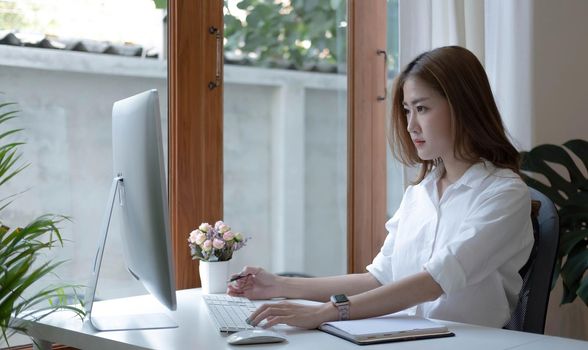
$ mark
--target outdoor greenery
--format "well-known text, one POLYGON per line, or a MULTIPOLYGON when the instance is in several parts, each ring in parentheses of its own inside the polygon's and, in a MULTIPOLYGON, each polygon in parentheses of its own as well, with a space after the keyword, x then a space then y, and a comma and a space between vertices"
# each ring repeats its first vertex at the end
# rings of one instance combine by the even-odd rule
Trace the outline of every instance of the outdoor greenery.
POLYGON ((229 58, 234 54, 261 66, 275 66, 285 68, 307 69, 320 64, 325 67, 331 66, 331 70, 335 69, 339 52, 345 52, 346 41, 337 38, 345 38, 340 32, 346 29, 345 15, 346 0, 295 0, 285 1, 265 0, 242 0, 236 5, 240 9, 246 11, 247 15, 244 19, 240 19, 231 13, 225 0, 225 50, 229 58))
POLYGON ((588 179, 582 173, 566 149, 573 154, 588 168, 588 142, 583 140, 570 140, 561 146, 546 144, 538 146, 527 152, 522 152, 522 169, 532 174, 523 176, 528 185, 540 191, 552 200, 558 209, 560 228, 560 241, 556 265, 553 280, 553 286, 560 275, 562 279, 564 291, 561 304, 572 303, 578 296, 588 307, 588 276, 586 272, 588 268, 588 179), (549 164, 556 164, 566 170, 567 177, 558 172, 549 164), (544 175, 548 182, 540 181, 534 177, 532 173, 544 175))
MULTIPOLYGON (((328 72, 344 71, 347 49, 347 0, 224 0, 224 45, 226 62, 247 65, 328 72)), ((50 34, 59 27, 60 19, 40 20, 37 14, 48 12, 48 5, 41 1, 20 4, 12 1, 0 1, 0 30, 37 32, 41 34, 50 34)), ((388 30, 389 66, 393 71, 397 60, 397 31, 397 11, 387 11, 388 30)), ((168 0, 152 0, 156 9, 164 9, 168 7, 168 0)), ((390 8, 396 8, 398 0, 387 0, 390 8)))
MULTIPOLYGON (((245 12, 245 16, 231 12, 228 0, 224 0, 224 19, 225 53, 228 63, 250 64, 258 66, 327 71, 333 72, 337 70, 337 62, 346 54, 346 0, 235 0, 237 8, 245 12)), ((167 8, 167 0, 153 0, 157 8, 167 8)))
POLYGON ((24 16, 16 11, 15 12, 17 4, 14 2, 0 2, 0 29, 22 28, 27 26, 28 23, 24 16))
POLYGON ((167 0, 153 0, 157 9, 166 9, 167 7, 167 0))
MULTIPOLYGON (((8 344, 8 337, 15 331, 26 331, 26 322, 15 323, 10 321, 12 316, 23 318, 31 317, 37 319, 44 317, 59 309, 70 309, 80 316, 84 316, 84 311, 79 308, 66 305, 65 290, 71 288, 76 296, 75 287, 70 285, 50 285, 39 289, 34 283, 53 273, 64 261, 49 261, 41 262, 37 259, 45 252, 54 247, 63 245, 63 240, 58 227, 59 223, 68 218, 58 215, 42 215, 23 227, 11 228, 5 221, 2 213, 15 199, 17 195, 10 195, 6 197, 0 197, 0 327, 2 334, 1 338, 8 344), (37 311, 31 312, 33 306, 37 311)), ((18 149, 23 143, 7 141, 11 137, 23 130, 13 129, 5 130, 1 128, 0 133, 0 187, 12 179, 27 167, 19 162, 21 155, 18 149)), ((6 122, 16 117, 18 113, 15 103, 0 103, 0 127, 4 126, 6 122)))

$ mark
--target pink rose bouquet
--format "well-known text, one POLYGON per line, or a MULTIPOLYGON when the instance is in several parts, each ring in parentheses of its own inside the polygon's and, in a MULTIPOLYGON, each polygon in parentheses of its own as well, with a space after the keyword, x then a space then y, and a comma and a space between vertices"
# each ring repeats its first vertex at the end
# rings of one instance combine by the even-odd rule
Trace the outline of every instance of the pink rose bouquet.
POLYGON ((221 221, 217 221, 214 226, 207 223, 203 223, 189 234, 188 243, 191 253, 192 259, 197 259, 210 262, 221 261, 227 261, 231 259, 234 252, 242 248, 246 243, 248 239, 243 237, 241 233, 236 233, 232 231, 230 226, 221 221))

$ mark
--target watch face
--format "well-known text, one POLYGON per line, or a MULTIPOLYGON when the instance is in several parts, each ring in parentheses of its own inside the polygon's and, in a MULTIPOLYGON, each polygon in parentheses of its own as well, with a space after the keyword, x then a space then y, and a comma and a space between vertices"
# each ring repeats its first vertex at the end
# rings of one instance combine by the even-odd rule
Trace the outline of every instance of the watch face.
POLYGON ((336 294, 338 295, 333 295, 332 298, 333 302, 338 303, 343 303, 348 302, 348 298, 343 294, 336 294))

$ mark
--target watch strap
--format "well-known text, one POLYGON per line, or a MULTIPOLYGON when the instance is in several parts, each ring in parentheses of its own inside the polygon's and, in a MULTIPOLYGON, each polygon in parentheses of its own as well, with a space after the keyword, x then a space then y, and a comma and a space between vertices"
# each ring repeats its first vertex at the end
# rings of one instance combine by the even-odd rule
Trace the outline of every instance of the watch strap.
POLYGON ((349 320, 350 309, 350 305, 349 302, 347 302, 342 304, 336 305, 338 309, 339 313, 339 320, 343 321, 348 320, 349 320))
POLYGON ((335 295, 331 296, 331 301, 333 304, 337 309, 339 313, 339 320, 349 320, 350 316, 350 304, 348 298, 343 294, 337 294, 339 295, 335 295))

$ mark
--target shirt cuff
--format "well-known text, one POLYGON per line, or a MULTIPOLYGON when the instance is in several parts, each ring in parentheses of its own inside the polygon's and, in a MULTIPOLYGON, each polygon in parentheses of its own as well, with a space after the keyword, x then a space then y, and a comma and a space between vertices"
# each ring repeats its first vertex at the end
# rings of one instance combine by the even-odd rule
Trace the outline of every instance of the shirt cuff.
POLYGON ((466 286, 466 278, 465 273, 461 265, 455 256, 445 249, 434 256, 424 265, 425 270, 429 272, 432 277, 442 288, 445 294, 450 294, 466 286))

